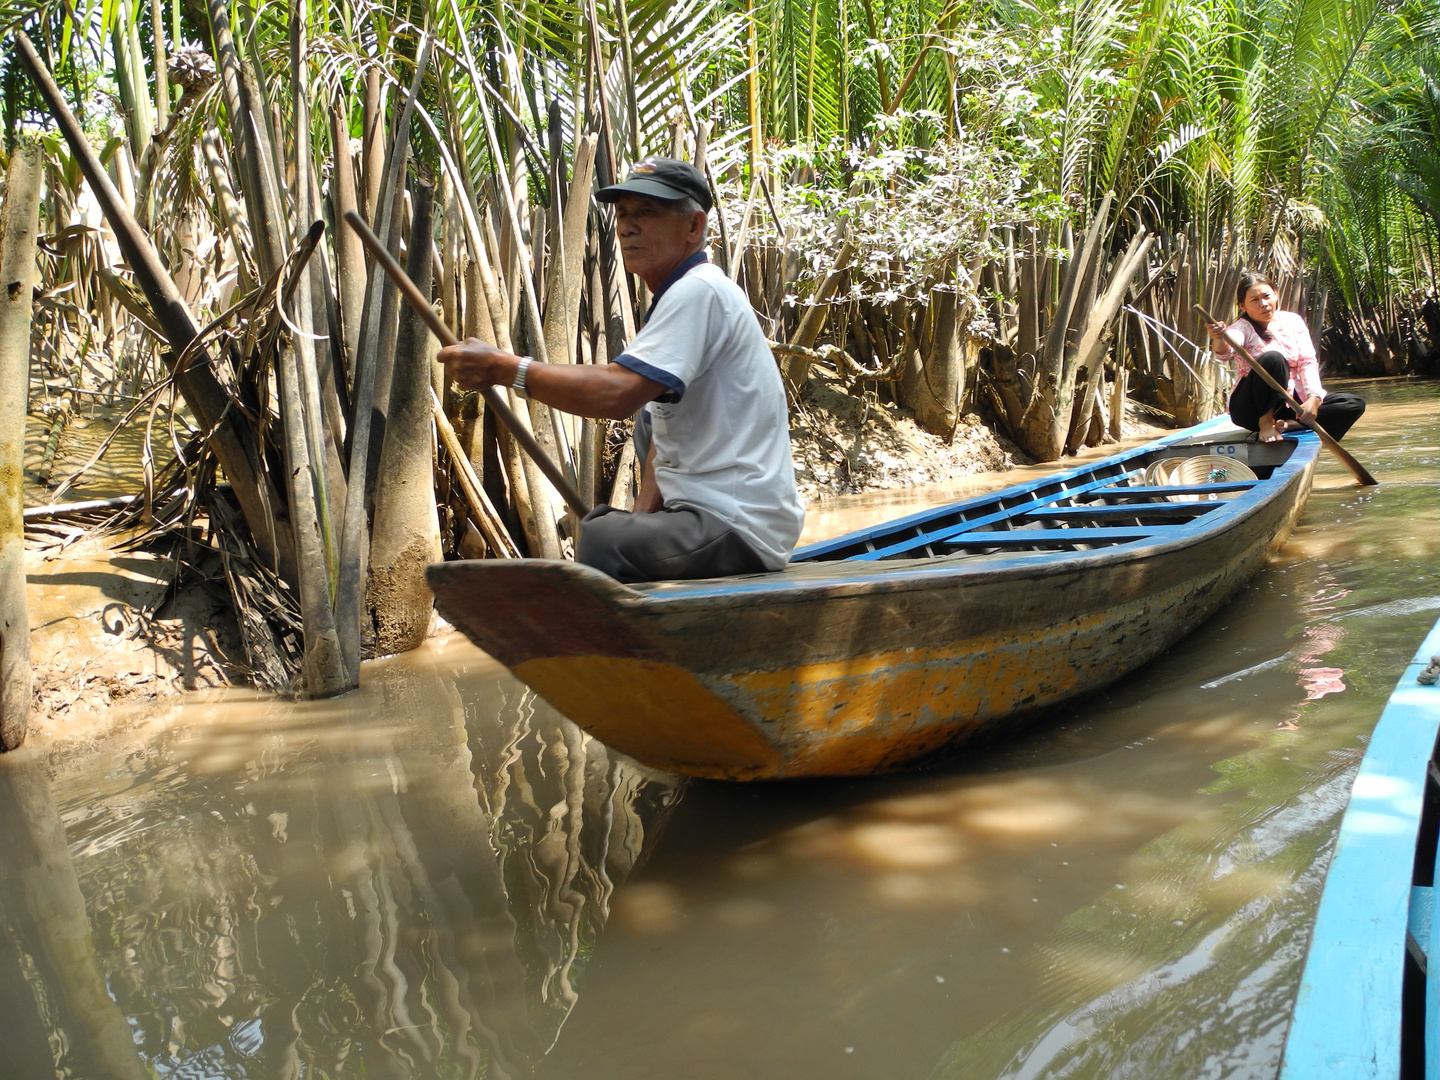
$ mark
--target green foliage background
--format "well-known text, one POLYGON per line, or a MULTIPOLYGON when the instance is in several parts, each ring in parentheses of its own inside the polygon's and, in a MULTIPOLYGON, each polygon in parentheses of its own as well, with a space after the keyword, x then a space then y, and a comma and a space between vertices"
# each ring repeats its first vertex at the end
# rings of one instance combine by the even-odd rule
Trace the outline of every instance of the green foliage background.
MULTIPOLYGON (((478 110, 502 101, 515 123, 499 125, 502 144, 528 129, 527 158, 536 160, 549 102, 560 101, 567 129, 594 122, 594 72, 604 72, 617 158, 670 149, 674 121, 711 123, 711 161, 748 170, 757 151, 780 148, 812 158, 826 184, 847 185, 846 151, 918 145, 964 136, 985 145, 1023 179, 1027 207, 1083 222, 1106 190, 1116 190, 1119 214, 1135 214, 1150 229, 1229 229, 1262 245, 1283 234, 1296 250, 1310 238, 1347 303, 1381 305, 1431 282, 1440 237, 1440 8, 1426 0, 1106 0, 1094 4, 1065 0, 681 0, 584 0, 574 3, 450 0, 381 4, 347 0, 310 5, 311 64, 323 87, 349 93, 371 64, 400 85, 421 27, 438 35, 442 59, 425 98, 439 129, 455 137, 472 178, 491 169, 478 110)), ((154 110, 152 17, 159 12, 171 35, 209 46, 208 24, 199 5, 93 0, 82 6, 12 2, 0 7, 0 25, 30 27, 86 119, 102 134, 112 116, 130 117, 132 130, 154 110)), ((232 19, 283 72, 286 6, 235 7, 232 19)), ((11 133, 37 118, 24 78, 7 56, 3 71, 6 128, 11 133)))

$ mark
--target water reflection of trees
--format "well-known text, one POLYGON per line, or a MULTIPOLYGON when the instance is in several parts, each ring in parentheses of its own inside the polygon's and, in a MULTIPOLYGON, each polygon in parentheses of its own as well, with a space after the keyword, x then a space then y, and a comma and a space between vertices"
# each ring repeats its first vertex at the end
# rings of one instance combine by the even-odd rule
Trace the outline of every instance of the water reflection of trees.
POLYGON ((3 1019, 4 1068, 10 1076, 42 1077, 56 1058, 63 1058, 70 1075, 136 1080, 148 1075, 134 1049, 125 1018, 107 993, 106 981, 97 958, 83 896, 68 852, 65 835, 41 761, 21 750, 7 756, 0 770, 0 833, 4 838, 0 867, 0 1015, 3 1019))
POLYGON ((88 904, 100 967, 145 1059, 157 1073, 184 1076, 524 1077, 551 1046, 577 997, 577 977, 606 918, 612 892, 627 876, 676 791, 673 780, 618 758, 509 681, 472 686, 464 701, 449 681, 400 669, 367 690, 368 716, 340 715, 335 705, 305 705, 319 722, 236 735, 234 726, 177 736, 162 756, 188 763, 143 770, 137 782, 69 815, 71 848, 88 904))

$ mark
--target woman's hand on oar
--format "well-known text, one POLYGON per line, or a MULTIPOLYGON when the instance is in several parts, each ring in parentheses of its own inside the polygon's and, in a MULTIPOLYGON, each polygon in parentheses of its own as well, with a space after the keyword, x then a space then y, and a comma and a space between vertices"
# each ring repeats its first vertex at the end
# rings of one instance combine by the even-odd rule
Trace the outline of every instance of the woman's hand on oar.
MULTIPOLYGON (((408 302, 444 346, 460 343, 404 270, 355 211, 345 212, 344 218, 408 302)), ((495 388, 487 387, 480 392, 498 418, 562 496, 569 508, 582 518, 591 510, 560 468, 536 442, 530 432, 509 408, 495 388)))
MULTIPOLYGON (((1378 485, 1378 481, 1318 423, 1305 423, 1307 427, 1314 431, 1321 441, 1346 467, 1362 486, 1378 485)), ((1244 346, 1227 339, 1232 349, 1246 361, 1250 370, 1281 395, 1283 400, 1290 405, 1303 424, 1307 413, 1305 407, 1299 402, 1259 364, 1244 346)), ((1202 305, 1197 304, 1192 308, 1209 324, 1217 324, 1218 320, 1202 305)))

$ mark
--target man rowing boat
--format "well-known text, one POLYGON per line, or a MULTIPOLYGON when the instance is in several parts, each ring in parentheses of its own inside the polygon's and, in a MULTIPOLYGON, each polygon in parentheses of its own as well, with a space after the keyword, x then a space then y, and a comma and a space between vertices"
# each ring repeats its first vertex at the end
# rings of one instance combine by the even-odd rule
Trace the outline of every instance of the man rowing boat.
POLYGON ((705 577, 778 570, 787 563, 803 524, 804 511, 795 486, 784 389, 776 365, 745 293, 706 258, 704 247, 711 195, 702 174, 687 162, 649 157, 635 166, 625 181, 600 190, 597 199, 614 205, 617 237, 626 269, 646 282, 654 297, 641 331, 616 360, 605 365, 546 365, 472 338, 441 350, 439 357, 462 388, 509 385, 521 394, 570 413, 596 418, 621 419, 636 415, 636 447, 644 467, 633 514, 602 505, 584 517, 575 559, 625 582, 705 577))

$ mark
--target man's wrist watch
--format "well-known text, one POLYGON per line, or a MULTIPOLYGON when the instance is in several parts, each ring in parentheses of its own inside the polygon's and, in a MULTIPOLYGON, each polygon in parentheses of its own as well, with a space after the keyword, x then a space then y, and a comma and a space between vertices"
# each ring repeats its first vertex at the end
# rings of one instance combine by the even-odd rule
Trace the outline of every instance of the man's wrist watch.
POLYGON ((527 377, 529 368, 534 362, 533 357, 525 356, 520 359, 516 374, 510 387, 522 398, 528 398, 527 385, 527 377))

